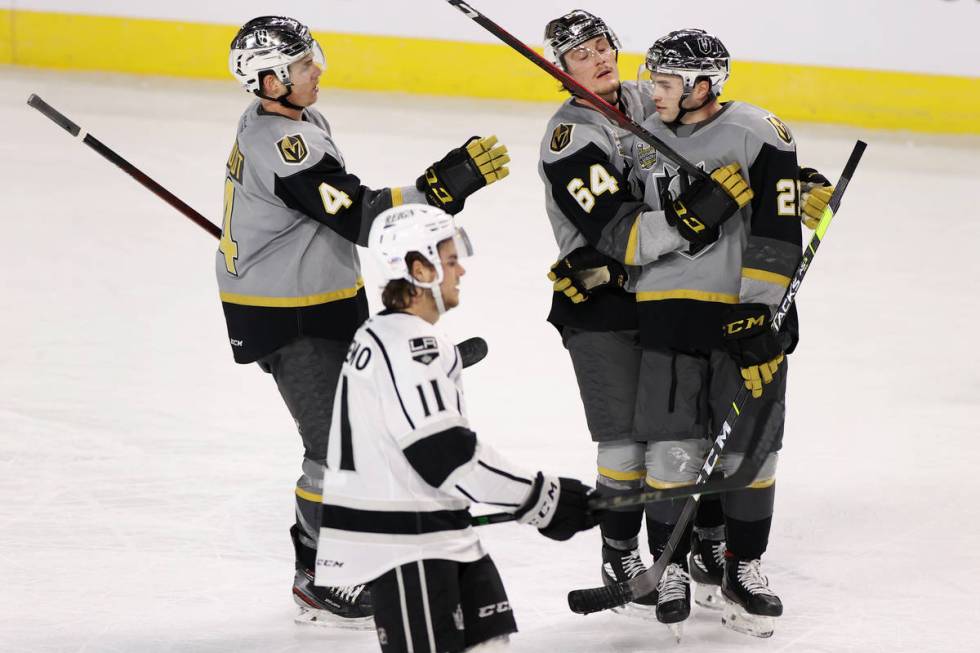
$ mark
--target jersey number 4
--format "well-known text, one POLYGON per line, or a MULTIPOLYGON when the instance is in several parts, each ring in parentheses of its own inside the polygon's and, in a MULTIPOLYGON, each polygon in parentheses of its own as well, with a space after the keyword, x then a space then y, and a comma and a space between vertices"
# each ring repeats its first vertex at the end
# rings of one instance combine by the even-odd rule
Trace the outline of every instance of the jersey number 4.
POLYGON ((585 187, 585 182, 580 178, 574 178, 567 185, 567 190, 586 213, 591 212, 596 202, 596 197, 606 192, 613 194, 619 190, 618 182, 601 164, 597 163, 591 166, 589 172, 589 186, 585 187))
POLYGON ((237 270, 236 263, 238 256, 238 243, 233 239, 231 228, 232 215, 234 207, 235 191, 235 185, 231 178, 227 178, 225 183, 224 202, 224 210, 222 226, 222 233, 219 242, 219 250, 223 255, 228 273, 237 276, 237 270))

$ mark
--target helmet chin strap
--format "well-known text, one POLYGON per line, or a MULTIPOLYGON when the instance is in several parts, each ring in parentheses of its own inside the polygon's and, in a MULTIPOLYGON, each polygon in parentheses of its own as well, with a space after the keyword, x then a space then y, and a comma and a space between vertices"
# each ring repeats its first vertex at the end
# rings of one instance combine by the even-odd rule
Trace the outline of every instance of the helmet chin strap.
POLYGON ((681 97, 678 104, 678 115, 671 121, 667 124, 678 124, 685 115, 689 113, 698 111, 706 106, 715 98, 714 94, 709 92, 703 102, 699 106, 692 108, 683 108, 683 102, 690 97, 690 91, 681 97))
POLYGON ((292 88, 291 84, 286 86, 287 92, 283 96, 277 97, 272 97, 265 94, 258 90, 255 91, 255 95, 263 99, 274 101, 290 109, 300 111, 304 110, 306 108, 297 105, 289 101, 287 98, 291 94, 292 88))

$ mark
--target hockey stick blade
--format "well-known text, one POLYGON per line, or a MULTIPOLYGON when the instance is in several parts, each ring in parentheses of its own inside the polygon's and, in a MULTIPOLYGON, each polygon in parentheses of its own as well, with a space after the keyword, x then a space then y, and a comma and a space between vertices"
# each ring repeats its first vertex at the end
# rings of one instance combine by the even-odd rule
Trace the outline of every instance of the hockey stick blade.
MULTIPOLYGON (((624 605, 635 597, 644 596, 656 588, 697 508, 696 495, 705 493, 709 487, 717 488, 737 481, 737 487, 744 487, 753 481, 766 458, 776 435, 773 429, 759 428, 753 438, 752 451, 743 461, 736 473, 720 482, 712 483, 707 476, 717 460, 749 394, 744 386, 740 386, 728 415, 693 487, 677 488, 690 491, 692 497, 687 500, 662 554, 651 568, 626 581, 616 584, 620 589, 612 592, 609 586, 570 591, 567 598, 569 606, 574 612, 585 614, 624 605), (761 437, 761 433, 768 433, 768 437, 761 437)), ((775 318, 785 314, 795 301, 795 296, 834 214, 866 147, 866 143, 857 141, 845 166, 840 179, 807 248, 803 253, 793 278, 780 303, 780 310, 774 318, 770 327, 777 332, 783 320, 775 318)), ((635 498, 662 493, 642 493, 635 498)), ((605 505, 622 505, 606 500, 605 505)), ((623 499, 628 497, 622 496, 607 499, 623 499)))
POLYGON ((587 102, 614 123, 634 134, 664 156, 672 161, 694 179, 705 180, 710 178, 708 173, 694 165, 663 141, 594 93, 588 90, 564 71, 560 69, 463 0, 445 0, 451 5, 502 41, 557 80, 574 95, 587 102))
POLYGON ((461 342, 456 345, 459 351, 462 362, 462 366, 464 369, 476 364, 483 360, 486 356, 488 352, 488 346, 486 341, 480 337, 472 337, 461 342))

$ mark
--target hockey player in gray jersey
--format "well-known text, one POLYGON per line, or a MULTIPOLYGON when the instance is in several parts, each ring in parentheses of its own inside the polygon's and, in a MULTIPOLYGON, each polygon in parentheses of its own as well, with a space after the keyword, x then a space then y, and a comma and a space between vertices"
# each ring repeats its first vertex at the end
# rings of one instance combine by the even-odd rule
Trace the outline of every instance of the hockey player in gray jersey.
POLYGON ((437 325, 443 313, 459 305, 463 260, 471 253, 470 243, 451 216, 433 206, 407 205, 388 210, 375 221, 370 234, 370 251, 381 264, 387 283, 381 296, 386 310, 370 319, 355 333, 340 377, 334 407, 324 479, 322 524, 316 563, 316 581, 328 586, 371 583, 380 649, 386 653, 484 651, 499 650, 517 628, 511 606, 494 563, 470 523, 470 503, 483 502, 515 512, 518 522, 535 526, 547 537, 563 541, 597 523, 586 507, 591 489, 576 480, 529 472, 505 459, 472 429, 468 419, 460 353, 437 325))
MULTIPOLYGON (((539 173, 544 183, 546 208, 561 256, 549 275, 556 287, 548 320, 559 330, 571 358, 592 439, 597 443, 597 487, 603 495, 625 494, 641 487, 646 479, 647 433, 634 424, 641 352, 638 344, 635 296, 624 288, 628 270, 618 261, 599 253, 595 248, 608 226, 628 220, 647 208, 626 183, 632 165, 633 135, 610 121, 586 101, 570 97, 548 123, 540 148, 539 173)), ((638 122, 655 111, 652 98, 639 92, 635 81, 620 82, 617 61, 619 42, 614 32, 600 18, 578 9, 549 22, 545 31, 545 55, 577 81, 638 122)), ((645 571, 637 545, 644 511, 640 507, 604 512, 600 523, 602 534, 602 580, 608 584, 625 580, 645 571)), ((629 615, 651 618, 656 614, 656 591, 619 610, 629 615)), ((714 529, 722 527, 718 500, 707 499, 697 518, 714 529)), ((666 252, 688 247, 688 242, 664 222, 662 249, 666 252)))
MULTIPOLYGON (((781 445, 785 405, 786 359, 797 342, 796 314, 792 312, 784 337, 775 337, 769 327, 772 311, 788 285, 801 254, 800 185, 794 138, 784 123, 763 109, 741 102, 720 103, 718 98, 729 75, 729 53, 717 38, 700 30, 679 30, 657 40, 648 52, 641 80, 653 96, 658 114, 645 120, 644 127, 712 174, 713 181, 689 180, 685 174, 640 143, 634 143, 633 178, 643 184, 645 205, 653 208, 611 237, 626 262, 643 266, 635 282, 640 339, 643 350, 639 388, 641 418, 662 434, 654 462, 660 488, 692 483, 704 458, 709 436, 719 429, 740 382, 752 391, 752 398, 740 415, 738 427, 729 439, 720 467, 728 474, 740 464, 749 436, 763 429, 772 432, 775 444, 752 486, 723 496, 727 537, 721 590, 727 602, 723 622, 737 630, 762 637, 772 634, 772 618, 782 614, 782 605, 760 569, 772 522, 777 452, 781 445), (663 221, 674 226, 692 244, 688 250, 664 255, 660 245, 663 221), (743 175, 750 188, 730 181, 743 175)), ((667 591, 675 592, 679 607, 689 600, 686 552, 679 549, 665 573, 667 591)), ((682 502, 653 504, 664 544, 676 522, 682 502)))
POLYGON ((243 113, 226 167, 222 233, 216 258, 216 274, 229 337, 236 363, 257 363, 273 377, 302 437, 304 448, 302 472, 296 487, 296 524, 290 529, 296 556, 293 596, 301 608, 300 621, 318 623, 329 620, 349 626, 371 621, 370 597, 363 587, 313 587, 313 574, 321 497, 322 470, 336 383, 352 334, 368 315, 356 247, 365 244, 374 216, 404 202, 427 202, 453 213, 460 211, 468 195, 506 175, 507 151, 492 138, 474 137, 428 168, 413 185, 372 190, 347 169, 324 116, 311 106, 316 102, 325 57, 306 27, 292 18, 264 16, 245 23, 232 42, 229 63, 232 74, 256 98, 243 113))

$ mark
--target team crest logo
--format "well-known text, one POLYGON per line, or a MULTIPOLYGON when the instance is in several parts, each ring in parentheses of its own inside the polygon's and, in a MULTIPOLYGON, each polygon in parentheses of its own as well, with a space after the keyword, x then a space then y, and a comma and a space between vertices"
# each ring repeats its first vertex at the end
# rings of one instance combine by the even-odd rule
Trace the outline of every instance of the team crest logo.
POLYGON ((778 118, 774 115, 771 114, 766 117, 766 119, 774 129, 778 137, 786 144, 792 144, 793 140, 793 137, 788 127, 778 118))
POLYGON ((638 143, 637 148, 637 163, 642 170, 650 170, 657 164, 657 151, 650 145, 643 143, 638 143))
POLYGON ((410 351, 414 360, 423 364, 428 365, 439 356, 438 343, 436 338, 429 336, 427 337, 413 338, 409 340, 410 351))
POLYGON ((550 146, 551 151, 557 153, 565 149, 572 141, 573 124, 560 123, 555 129, 553 133, 550 146))
POLYGON ((287 164, 294 165, 302 162, 308 157, 308 149, 306 144, 300 134, 294 134, 285 136, 277 142, 277 147, 283 161, 287 164))

